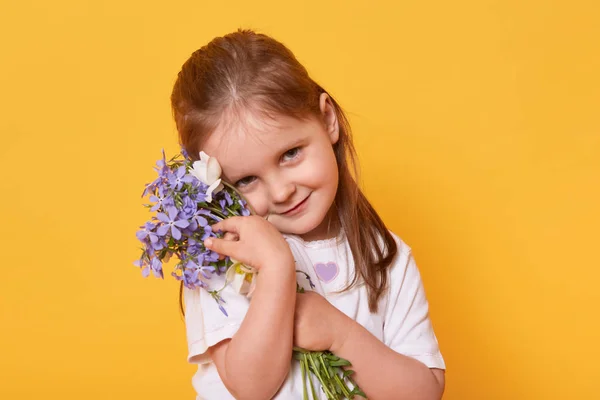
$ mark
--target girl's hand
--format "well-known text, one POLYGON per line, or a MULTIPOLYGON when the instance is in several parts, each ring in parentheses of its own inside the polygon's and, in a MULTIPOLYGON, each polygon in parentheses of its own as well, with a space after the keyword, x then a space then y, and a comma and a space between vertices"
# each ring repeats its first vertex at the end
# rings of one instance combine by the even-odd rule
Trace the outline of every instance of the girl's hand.
POLYGON ((338 343, 343 342, 352 322, 354 322, 342 312, 329 303, 326 299, 317 293, 308 291, 310 292, 298 293, 296 297, 296 302, 294 328, 294 345, 301 348, 311 351, 321 351, 328 350, 338 343))
POLYGON ((258 270, 286 265, 294 266, 294 260, 289 246, 279 231, 269 222, 259 216, 248 216, 244 217, 233 217, 225 219, 212 226, 213 231, 220 230, 226 232, 226 239, 209 238, 205 240, 204 245, 209 249, 223 255, 231 257, 258 270), (237 236, 235 241, 230 240, 237 236))

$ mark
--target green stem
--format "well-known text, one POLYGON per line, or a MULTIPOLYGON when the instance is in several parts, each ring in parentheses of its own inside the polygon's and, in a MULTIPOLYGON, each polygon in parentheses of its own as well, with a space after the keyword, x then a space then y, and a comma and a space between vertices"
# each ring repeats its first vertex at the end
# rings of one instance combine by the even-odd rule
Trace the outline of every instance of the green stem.
MULTIPOLYGON (((338 392, 335 389, 335 381, 333 381, 331 375, 330 377, 328 365, 326 365, 324 359, 323 354, 320 354, 319 357, 320 362, 327 377, 327 379, 331 386, 330 388, 334 394, 338 392)), ((334 374, 334 378, 338 376, 334 374)))
MULTIPOLYGON (((310 386, 313 400, 319 400, 315 389, 310 375, 307 375, 307 377, 309 381, 310 386)), ((303 361, 302 361, 305 365, 305 367, 306 371, 310 371, 308 363, 307 355, 306 352, 303 356, 303 361)))
POLYGON ((303 361, 300 361, 300 365, 302 378, 303 388, 303 400, 309 400, 308 397, 308 393, 306 383, 306 374, 305 365, 303 361))
POLYGON ((336 397, 332 394, 328 385, 325 381, 322 376, 319 372, 319 369, 313 358, 314 354, 309 354, 308 358, 313 368, 313 372, 317 377, 322 386, 323 389, 330 400, 336 400, 336 397))
POLYGON ((328 379, 329 381, 331 378, 328 371, 327 367, 324 362, 322 354, 320 355, 319 356, 319 360, 328 379))
POLYGON ((237 215, 235 211, 231 210, 229 207, 225 207, 226 210, 232 215, 237 215))
POLYGON ((343 381, 339 376, 340 375, 335 374, 335 380, 337 381, 338 385, 341 389, 344 394, 344 396, 350 399, 350 391, 346 384, 343 381))
MULTIPOLYGON (((224 219, 227 217, 217 208, 208 206, 208 207, 207 208, 212 212, 222 219, 224 219)), ((208 203, 206 204, 208 205, 208 203)))

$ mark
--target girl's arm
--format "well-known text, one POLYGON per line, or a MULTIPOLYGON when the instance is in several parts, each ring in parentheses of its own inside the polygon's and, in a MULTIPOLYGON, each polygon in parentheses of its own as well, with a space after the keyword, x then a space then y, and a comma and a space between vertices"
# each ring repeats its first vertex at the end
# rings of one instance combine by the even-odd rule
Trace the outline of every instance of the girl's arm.
POLYGON ((226 219, 212 228, 238 233, 239 240, 235 242, 217 239, 204 243, 212 250, 236 259, 259 269, 256 286, 249 308, 238 330, 231 339, 224 340, 209 348, 209 353, 225 386, 236 399, 268 399, 274 396, 287 376, 291 365, 293 338, 294 312, 296 297, 296 277, 293 258, 287 244, 279 232, 267 222, 259 218, 251 217, 226 219))
POLYGON ((333 343, 331 350, 335 355, 349 360, 355 373, 353 378, 360 388, 368 395, 370 400, 398 398, 404 400, 437 400, 442 398, 445 385, 445 371, 441 369, 431 369, 419 361, 396 352, 383 343, 362 326, 340 312, 346 318, 336 330, 344 333, 338 336, 338 341, 333 343))
MULTIPOLYGON (((209 352, 226 387, 236 399, 269 399, 274 396, 289 372, 292 357, 294 308, 295 302, 295 274, 284 274, 279 271, 265 270, 260 273, 249 309, 239 329, 233 337, 209 348, 209 352)), ((293 269, 282 266, 282 270, 293 269)))
POLYGON ((295 345, 308 349, 317 350, 328 349, 337 356, 349 360, 355 373, 352 378, 370 400, 388 399, 417 400, 440 400, 444 390, 444 369, 431 369, 421 362, 415 359, 396 352, 381 341, 361 325, 336 308, 320 295, 313 292, 297 294, 296 307, 295 345))

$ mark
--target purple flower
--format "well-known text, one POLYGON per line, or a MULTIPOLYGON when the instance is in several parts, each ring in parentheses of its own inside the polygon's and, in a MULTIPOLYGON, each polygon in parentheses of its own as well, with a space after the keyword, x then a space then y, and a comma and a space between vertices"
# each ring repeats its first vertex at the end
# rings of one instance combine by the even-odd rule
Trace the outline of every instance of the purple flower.
POLYGON ((165 198, 163 201, 163 209, 167 209, 170 207, 175 207, 175 202, 173 197, 169 195, 165 197, 165 198))
POLYGON ((183 156, 184 158, 189 159, 189 156, 187 152, 183 146, 181 146, 180 151, 180 152, 183 156))
POLYGON ((158 237, 158 241, 154 243, 150 242, 151 243, 146 243, 149 250, 155 251, 159 251, 164 249, 167 245, 166 241, 164 237, 158 237))
POLYGON ((162 151, 162 159, 158 160, 156 163, 157 168, 154 169, 159 173, 158 179, 157 177, 151 184, 147 184, 143 192, 142 197, 146 196, 150 193, 155 191, 159 184, 163 182, 169 169, 166 163, 166 158, 165 153, 163 148, 162 151))
POLYGON ((312 281, 309 275, 305 272, 300 270, 296 270, 297 273, 301 273, 305 276, 309 283, 311 289, 314 289, 316 287, 312 281))
MULTIPOLYGON (((140 259, 133 262, 134 265, 140 268, 142 268, 147 264, 145 259, 143 258, 140 259)), ((143 269, 142 272, 143 274, 143 269)))
POLYGON ((226 303, 224 299, 219 295, 218 291, 214 290, 209 292, 211 295, 215 300, 218 305, 218 306, 222 313, 226 316, 228 316, 228 314, 225 309, 222 305, 221 303, 226 303))
POLYGON ((242 208, 241 207, 241 212, 242 216, 248 216, 251 214, 247 207, 247 203, 242 199, 241 198, 238 202, 242 208))
POLYGON ((182 275, 180 280, 183 280, 185 286, 189 288, 189 289, 193 289, 197 287, 204 287, 207 285, 199 279, 199 275, 200 271, 199 269, 186 269, 182 275))
POLYGON ((186 174, 186 166, 180 166, 175 173, 169 173, 167 178, 170 186, 173 190, 179 191, 184 183, 189 183, 193 181, 194 177, 186 174))
POLYGON ((208 224, 208 222, 205 216, 209 217, 214 219, 214 216, 208 211, 202 209, 198 209, 194 214, 192 218, 197 224, 199 226, 205 228, 208 224))
POLYGON ((210 279, 210 275, 207 275, 204 271, 205 268, 203 266, 199 266, 193 260, 188 260, 185 266, 185 269, 183 275, 183 280, 185 285, 197 286, 200 281, 198 274, 202 274, 205 278, 210 279))
POLYGON ((216 237, 216 235, 214 234, 210 225, 206 225, 204 228, 204 233, 202 237, 201 236, 202 241, 203 241, 210 237, 216 237))
POLYGON ((163 148, 162 151, 162 158, 156 162, 156 166, 159 167, 154 169, 159 172, 159 174, 164 176, 169 169, 166 160, 166 156, 163 148))
POLYGON ((194 199, 199 203, 205 202, 206 200, 206 192, 208 189, 208 185, 204 184, 204 183, 197 179, 193 179, 191 183, 190 183, 193 190, 192 191, 194 194, 194 199))
POLYGON ((191 219, 195 214, 197 210, 197 203, 189 196, 187 196, 183 198, 183 205, 181 211, 182 218, 183 217, 187 219, 191 219))
POLYGON ((205 261, 212 262, 217 262, 219 259, 219 254, 213 251, 209 250, 205 253, 205 261))
MULTIPOLYGON (((202 215, 210 214, 205 210, 199 209, 194 212, 194 214, 191 218, 187 218, 191 224, 184 230, 187 236, 191 236, 197 231, 199 226, 203 228, 204 231, 206 231, 206 227, 208 226, 208 220, 202 215)), ((205 232, 204 236, 204 240, 207 237, 205 232)))
POLYGON ((143 277, 147 278, 150 274, 151 270, 155 276, 159 278, 164 278, 163 273, 162 266, 162 262, 155 256, 153 256, 149 264, 148 260, 140 259, 133 263, 139 267, 143 267, 141 272, 143 277))
POLYGON ((155 191, 156 187, 158 186, 161 181, 161 178, 159 177, 152 182, 146 185, 142 194, 141 197, 145 197, 146 196, 150 193, 155 191))
MULTIPOLYGON (((189 238, 188 239, 188 245, 187 252, 191 255, 195 256, 199 253, 201 252, 202 248, 201 244, 195 240, 191 237, 189 238)), ((203 262, 199 260, 198 263, 200 264, 203 262)))
POLYGON ((227 203, 228 206, 231 206, 233 203, 233 201, 229 193, 230 192, 224 191, 225 199, 227 203))
POLYGON ((163 207, 164 210, 163 204, 167 196, 165 195, 165 191, 163 186, 159 186, 157 195, 151 195, 150 197, 150 201, 155 202, 157 203, 149 210, 153 212, 157 210, 162 207, 163 207))
POLYGON ((181 239, 181 231, 177 228, 185 228, 190 225, 188 220, 178 218, 179 211, 174 207, 169 207, 167 211, 168 211, 168 216, 163 213, 158 213, 157 218, 164 223, 164 224, 159 227, 157 231, 157 235, 164 236, 170 229, 172 237, 177 240, 181 239))
POLYGON ((162 262, 157 258, 159 257, 154 257, 151 262, 151 263, 150 267, 155 277, 160 278, 164 278, 162 267, 162 262))
POLYGON ((194 233, 198 228, 196 221, 192 220, 187 221, 190 223, 189 226, 183 229, 182 230, 182 235, 188 237, 192 237, 194 233))
POLYGON ((221 208, 221 210, 225 215, 229 215, 230 214, 227 208, 233 204, 233 201, 230 195, 227 191, 222 191, 217 194, 222 198, 219 200, 219 204, 221 208))
POLYGON ((210 265, 201 265, 200 268, 201 273, 206 279, 210 279, 211 277, 211 275, 210 274, 214 273, 216 270, 214 266, 210 265))
POLYGON ((157 236, 155 231, 156 225, 150 222, 146 222, 144 226, 141 227, 144 228, 144 229, 137 232, 136 235, 139 240, 142 241, 148 237, 149 237, 151 243, 157 243, 158 241, 158 236, 157 236))

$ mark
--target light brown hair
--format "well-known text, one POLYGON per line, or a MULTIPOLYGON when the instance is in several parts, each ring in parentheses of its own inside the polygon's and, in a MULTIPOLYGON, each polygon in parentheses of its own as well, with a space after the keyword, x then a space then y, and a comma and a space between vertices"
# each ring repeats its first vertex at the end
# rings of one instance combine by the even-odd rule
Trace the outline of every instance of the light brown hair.
MULTIPOLYGON (((351 130, 347 117, 333 97, 309 77, 307 70, 301 65, 291 51, 281 43, 266 35, 240 29, 236 32, 217 38, 193 53, 183 65, 174 85, 171 97, 172 110, 181 145, 193 160, 197 160, 203 141, 217 128, 226 110, 250 108, 267 116, 283 115, 300 119, 312 117, 322 118, 319 102, 320 94, 327 93, 330 97, 337 115, 339 126, 339 138, 334 147, 339 173, 339 182, 334 204, 340 218, 340 224, 349 242, 355 266, 354 278, 344 291, 363 281, 367 288, 370 312, 377 312, 379 300, 387 288, 387 271, 397 252, 396 242, 377 213, 363 194, 355 178, 358 174, 355 150, 352 141, 351 130)), ((182 298, 183 281, 179 293, 180 310, 184 314, 182 298)))

